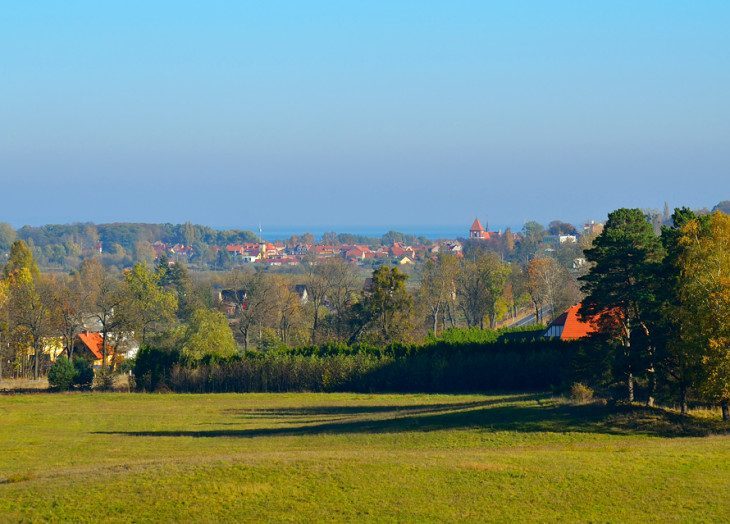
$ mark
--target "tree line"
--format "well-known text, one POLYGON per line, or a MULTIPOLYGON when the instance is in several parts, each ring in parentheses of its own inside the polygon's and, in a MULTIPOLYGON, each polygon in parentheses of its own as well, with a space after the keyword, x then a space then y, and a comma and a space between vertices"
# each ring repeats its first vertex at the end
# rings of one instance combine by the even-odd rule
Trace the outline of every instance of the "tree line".
POLYGON ((102 340, 101 374, 110 374, 119 366, 125 353, 138 345, 163 343, 183 347, 192 354, 206 352, 212 347, 221 352, 235 353, 236 345, 224 316, 203 299, 205 293, 197 291, 184 266, 159 262, 155 267, 140 263, 125 271, 116 271, 104 266, 98 258, 85 259, 77 269, 69 273, 40 273, 29 247, 20 239, 13 243, 0 283, 0 376, 29 377, 36 379, 47 372, 51 360, 48 350, 57 344, 61 345, 64 357, 69 360, 73 359, 76 336, 83 331, 90 330, 100 333, 102 340))
POLYGON ((73 358, 73 338, 91 323, 101 332, 105 357, 102 368, 118 366, 111 356, 121 354, 133 340, 144 348, 178 352, 189 365, 307 346, 368 344, 381 347, 397 344, 415 346, 465 330, 494 330, 504 320, 528 310, 545 323, 560 314, 566 307, 582 300, 581 316, 599 326, 599 333, 591 339, 592 357, 581 375, 584 381, 607 391, 621 387, 628 402, 636 399, 637 388, 648 404, 675 399, 685 413, 691 400, 721 405, 724 417, 730 416, 728 405, 730 398, 730 217, 720 211, 703 215, 684 208, 676 210, 657 236, 653 223, 640 209, 621 209, 611 213, 604 229, 583 252, 588 264, 582 275, 570 271, 555 254, 538 248, 525 261, 505 259, 502 253, 481 247, 467 251, 462 257, 439 253, 408 276, 397 267, 381 266, 364 279, 357 268, 338 258, 307 258, 295 275, 248 269, 206 274, 191 274, 183 263, 173 263, 162 256, 154 265, 140 262, 122 272, 105 266, 98 257, 85 260, 70 273, 41 273, 30 248, 23 240, 14 241, 0 280, 0 349, 3 375, 40 377, 49 365, 43 349, 50 336, 61 338, 66 357, 73 358), (220 303, 215 295, 224 288, 238 297, 233 304, 220 303))
POLYGON ((156 256, 152 243, 159 241, 169 245, 179 244, 193 247, 201 263, 215 263, 216 254, 211 247, 237 243, 258 242, 258 236, 248 230, 218 230, 210 227, 188 223, 176 224, 115 223, 109 224, 80 223, 76 224, 34 226, 24 226, 16 231, 8 224, 0 223, 0 254, 8 252, 14 240, 23 240, 30 248, 38 264, 46 268, 74 269, 85 259, 101 256, 105 265, 128 268, 137 262, 152 262, 156 256))
MULTIPOLYGON (((219 230, 195 224, 149 224, 127 223, 102 224, 84 223, 60 225, 24 226, 17 230, 6 223, 0 223, 0 257, 6 256, 15 240, 23 240, 31 250, 38 265, 47 270, 74 270, 84 259, 100 257, 104 265, 124 269, 130 268, 137 262, 153 263, 159 252, 154 245, 158 241, 168 246, 180 245, 193 248, 181 257, 194 270, 229 270, 237 264, 227 251, 218 249, 229 244, 253 243, 261 240, 253 232, 245 230, 219 230)), ((536 222, 528 222, 518 236, 509 231, 488 241, 461 240, 467 253, 486 251, 497 251, 505 260, 526 262, 543 243, 547 235, 576 234, 575 226, 555 220, 546 228, 536 222)), ((430 246, 432 242, 425 237, 390 231, 379 237, 343 233, 325 232, 319 240, 310 233, 290 236, 282 242, 291 249, 301 244, 312 245, 318 242, 326 245, 359 244, 371 247, 391 246, 395 243, 430 246)), ((563 262, 569 262, 580 253, 579 246, 571 244, 557 246, 556 256, 563 262)))
MULTIPOLYGON (((609 396, 633 402, 640 397, 651 407, 658 398, 665 404, 677 403, 685 414, 690 402, 720 406, 724 420, 730 416, 730 216, 719 211, 703 216, 685 208, 677 209, 657 236, 652 220, 640 209, 620 209, 611 213, 604 229, 585 253, 590 269, 579 279, 582 295, 581 317, 598 329, 594 335, 577 343, 561 344, 542 339, 540 330, 526 338, 472 336, 494 326, 500 310, 522 290, 539 310, 560 311, 559 300, 567 285, 554 258, 534 257, 523 267, 503 262, 495 252, 468 258, 438 257, 425 264, 418 286, 408 291, 405 276, 396 268, 382 268, 374 272, 372 282, 350 305, 344 299, 343 316, 332 312, 318 319, 316 306, 310 310, 310 344, 301 339, 295 349, 263 353, 217 366, 208 361, 199 366, 177 365, 171 383, 181 391, 224 390, 294 390, 313 387, 318 390, 403 390, 452 391, 506 387, 521 388, 569 387, 569 381, 581 381, 609 396), (418 324, 432 335, 414 338, 414 326, 418 324)), ((348 269, 334 261, 311 267, 310 279, 314 305, 322 304, 348 269), (335 278, 336 268, 344 272, 335 278)))
POLYGON ((212 354, 222 358, 244 351, 329 343, 415 343, 453 328, 495 328, 500 320, 514 316, 517 311, 534 308, 540 320, 545 320, 576 300, 577 290, 574 277, 552 257, 535 257, 524 266, 503 261, 497 253, 484 251, 461 258, 443 253, 426 262, 412 278, 396 267, 380 266, 365 279, 359 269, 339 258, 306 258, 298 274, 283 274, 250 268, 205 274, 189 272, 184 263, 174 263, 163 256, 154 264, 138 263, 122 271, 104 264, 100 257, 86 259, 70 272, 40 272, 31 247, 21 240, 14 241, 0 280, 0 353, 4 375, 40 377, 50 365, 47 349, 52 339, 61 340, 64 354, 71 360, 76 336, 83 330, 99 331, 103 340, 103 368, 114 354, 117 358, 132 346, 181 347, 193 361, 212 354), (233 309, 217 300, 217 291, 229 289, 240 299, 233 309))
POLYGON ((646 404, 653 405, 659 387, 667 388, 686 414, 690 397, 721 406, 724 420, 730 418, 730 236, 730 216, 718 210, 702 216, 684 207, 674 211, 671 225, 663 226, 658 237, 643 212, 637 209, 620 209, 610 214, 605 229, 585 255, 592 266, 590 272, 581 278, 584 294, 581 315, 597 322, 603 335, 611 341, 615 350, 612 355, 613 364, 625 390, 625 399, 633 402, 637 383, 646 389, 646 404))

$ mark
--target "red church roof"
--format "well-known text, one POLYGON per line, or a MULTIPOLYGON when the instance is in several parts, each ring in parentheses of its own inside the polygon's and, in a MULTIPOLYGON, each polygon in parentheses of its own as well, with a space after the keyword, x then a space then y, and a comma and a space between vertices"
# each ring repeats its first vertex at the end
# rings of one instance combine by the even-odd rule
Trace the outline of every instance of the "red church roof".
POLYGON ((478 219, 476 217, 470 229, 470 231, 485 231, 485 230, 478 219))

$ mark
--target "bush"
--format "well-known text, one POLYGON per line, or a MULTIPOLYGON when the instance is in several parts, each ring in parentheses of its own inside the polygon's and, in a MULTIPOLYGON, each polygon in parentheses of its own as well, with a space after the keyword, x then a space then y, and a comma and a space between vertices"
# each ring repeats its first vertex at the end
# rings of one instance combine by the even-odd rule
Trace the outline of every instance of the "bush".
POLYGON ((64 357, 59 357, 50 368, 48 374, 48 379, 50 387, 55 390, 64 391, 68 391, 73 387, 77 372, 73 363, 64 357))
POLYGON ((92 385, 94 378, 94 373, 93 368, 90 362, 80 357, 74 357, 73 363, 76 373, 74 380, 74 385, 82 389, 89 389, 92 385))
POLYGON ((593 398, 594 394, 594 390, 584 384, 577 382, 571 386, 570 391, 570 396, 573 401, 580 403, 585 403, 590 402, 593 398))
POLYGON ((181 353, 177 350, 168 350, 149 347, 145 346, 140 349, 135 359, 133 370, 135 385, 138 390, 149 391, 156 391, 167 384, 170 378, 171 371, 174 366, 179 363, 181 359, 181 353))
POLYGON ((108 367, 98 370, 94 379, 94 388, 103 391, 110 391, 113 389, 115 376, 114 372, 108 367))

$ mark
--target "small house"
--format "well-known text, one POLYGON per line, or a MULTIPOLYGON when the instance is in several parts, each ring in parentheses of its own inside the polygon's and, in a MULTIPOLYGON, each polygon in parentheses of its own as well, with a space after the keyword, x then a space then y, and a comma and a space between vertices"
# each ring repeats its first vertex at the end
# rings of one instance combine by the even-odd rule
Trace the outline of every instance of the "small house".
MULTIPOLYGON (((102 365, 104 355, 103 346, 103 338, 102 333, 85 331, 78 334, 74 341, 73 352, 74 356, 79 356, 91 362, 96 367, 102 365)), ((112 364, 114 359, 114 350, 111 344, 107 340, 107 365, 112 364)))

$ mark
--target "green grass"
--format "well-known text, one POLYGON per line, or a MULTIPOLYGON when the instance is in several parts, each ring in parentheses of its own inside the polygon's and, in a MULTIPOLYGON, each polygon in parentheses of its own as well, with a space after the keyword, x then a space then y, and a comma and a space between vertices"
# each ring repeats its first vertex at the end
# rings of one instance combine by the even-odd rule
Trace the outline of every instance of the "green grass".
POLYGON ((663 411, 593 405, 575 406, 540 395, 458 395, 251 394, 242 395, 35 394, 0 397, 0 521, 273 521, 370 520, 447 521, 474 520, 507 521, 730 521, 730 439, 719 421, 680 417, 663 411))

